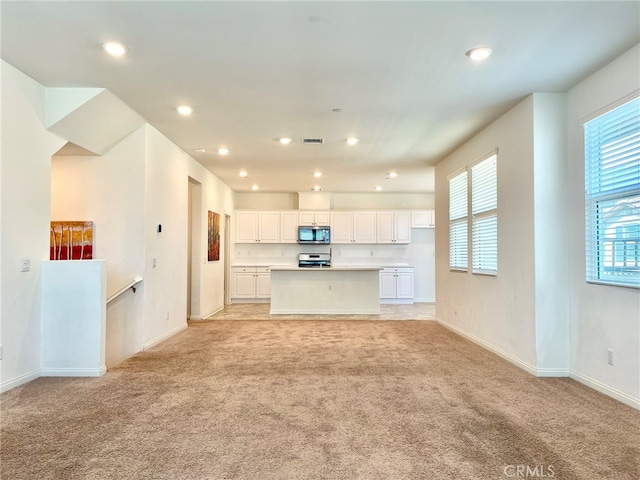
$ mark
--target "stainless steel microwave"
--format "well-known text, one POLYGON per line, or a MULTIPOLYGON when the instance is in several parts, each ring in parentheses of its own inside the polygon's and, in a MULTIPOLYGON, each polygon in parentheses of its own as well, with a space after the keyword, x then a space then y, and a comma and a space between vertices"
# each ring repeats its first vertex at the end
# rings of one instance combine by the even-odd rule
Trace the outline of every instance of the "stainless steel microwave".
POLYGON ((298 226, 298 244, 330 244, 330 226, 298 226))

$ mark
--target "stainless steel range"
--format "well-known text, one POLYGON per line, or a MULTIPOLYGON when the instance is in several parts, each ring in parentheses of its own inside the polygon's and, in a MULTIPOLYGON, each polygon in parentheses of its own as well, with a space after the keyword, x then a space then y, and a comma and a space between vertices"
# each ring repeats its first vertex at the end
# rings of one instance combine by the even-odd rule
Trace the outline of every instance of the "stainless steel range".
POLYGON ((298 267, 319 268, 326 268, 331 266, 331 253, 298 253, 298 267))

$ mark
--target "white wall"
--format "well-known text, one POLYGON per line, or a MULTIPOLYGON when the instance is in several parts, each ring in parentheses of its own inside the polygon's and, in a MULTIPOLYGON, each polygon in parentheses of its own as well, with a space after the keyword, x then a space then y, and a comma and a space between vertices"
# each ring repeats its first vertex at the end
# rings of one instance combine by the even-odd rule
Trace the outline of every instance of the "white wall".
POLYGON ((536 364, 534 240, 533 137, 533 99, 531 95, 473 138, 436 166, 436 217, 438 221, 436 232, 436 306, 438 318, 444 323, 532 372, 536 364), (449 271, 448 240, 448 176, 498 148, 498 273, 496 277, 449 271))
POLYGON ((533 94, 534 118, 534 210, 533 214, 535 251, 535 314, 536 336, 536 366, 538 375, 565 376, 569 374, 569 341, 567 268, 568 241, 566 228, 567 210, 566 116, 566 94, 533 94))
POLYGON ((448 191, 447 176, 499 146, 498 163, 498 276, 494 278, 448 271, 448 230, 441 220, 436 231, 436 250, 443 253, 436 258, 437 315, 444 324, 537 375, 568 375, 632 406, 640 409, 640 289, 587 284, 585 280, 584 217, 584 161, 582 121, 623 98, 640 91, 640 46, 636 46, 564 94, 533 94, 462 146, 436 167, 436 217, 448 219, 448 191), (607 349, 614 349, 615 366, 607 365, 607 349))
POLYGON ((199 316, 205 318, 224 307, 224 215, 233 211, 233 192, 221 181, 152 127, 147 127, 146 160, 146 219, 145 223, 146 239, 146 256, 145 275, 146 283, 144 344, 147 348, 182 328, 186 325, 187 300, 188 214, 189 177, 202 184, 202 196, 199 250, 191 253, 201 265, 200 294, 199 316), (215 262, 207 262, 207 214, 209 210, 220 214, 221 240, 221 259, 215 262), (158 224, 162 224, 162 233, 157 233, 158 224), (156 258, 156 269, 151 263, 156 258))
MULTIPOLYGON (((207 210, 221 213, 221 225, 224 229, 224 214, 234 211, 232 191, 216 177, 151 127, 144 126, 120 141, 100 157, 56 157, 52 171, 52 156, 67 142, 44 129, 46 89, 2 60, 2 165, 1 194, 2 242, 1 343, 3 347, 0 387, 5 390, 38 377, 41 372, 41 263, 49 257, 49 225, 52 215, 63 219, 86 218, 95 222, 96 256, 107 260, 109 294, 119 288, 127 280, 142 273, 144 280, 135 295, 129 291, 109 305, 107 332, 118 332, 120 342, 110 359, 112 363, 119 361, 121 353, 150 347, 186 326, 187 185, 190 176, 202 185, 200 240, 201 269, 199 281, 201 296, 197 301, 201 312, 212 313, 224 305, 224 258, 217 262, 206 262, 207 210), (21 273, 19 267, 21 258, 31 259, 31 272, 21 273), (157 235, 156 229, 158 223, 163 223, 163 234, 157 235), (157 258, 159 267, 152 269, 151 260, 157 258), (52 190, 56 200, 51 202, 52 190)), ((95 122, 98 129, 100 122, 118 121, 113 118, 101 118, 95 122)))
MULTIPOLYGON (((330 208, 337 210, 406 209, 434 209, 434 193, 380 193, 330 193, 330 208)), ((298 193, 265 193, 261 192, 243 193, 239 192, 234 194, 235 208, 240 209, 278 210, 299 209, 298 193)), ((425 167, 431 169, 435 167, 425 167)))
POLYGON ((3 348, 0 375, 0 389, 5 390, 37 377, 40 371, 41 273, 42 262, 49 259, 50 185, 51 156, 66 142, 43 129, 45 88, 0 59, 1 93, 2 143, 1 147, 2 161, 1 197, 2 239, 1 341, 3 348), (19 266, 21 258, 30 258, 31 271, 21 273, 19 266))
POLYGON ((569 279, 571 358, 571 372, 572 376, 606 393, 611 394, 640 408, 640 290, 628 288, 589 284, 585 282, 584 215, 584 156, 582 120, 626 96, 640 89, 640 45, 632 49, 570 90, 568 94, 568 157, 569 181, 568 224, 567 233, 571 247, 569 251, 569 279), (610 347, 614 352, 614 366, 607 365, 607 351, 610 347))
MULTIPOLYGON (((144 228, 145 206, 144 202, 145 152, 146 126, 142 126, 101 156, 54 156, 52 160, 51 183, 51 220, 92 220, 94 224, 94 258, 107 260, 107 297, 117 291, 136 276, 144 274, 144 228)), ((139 351, 142 345, 143 301, 146 281, 137 286, 136 294, 129 290, 109 304, 107 311, 107 367, 111 367, 139 351)))

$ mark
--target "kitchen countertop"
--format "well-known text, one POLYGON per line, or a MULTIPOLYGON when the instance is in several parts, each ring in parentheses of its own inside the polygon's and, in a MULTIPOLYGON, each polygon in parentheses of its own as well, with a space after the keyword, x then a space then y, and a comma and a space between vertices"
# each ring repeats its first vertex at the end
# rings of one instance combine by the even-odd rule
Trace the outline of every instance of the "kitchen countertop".
POLYGON ((296 265, 291 265, 287 266, 271 266, 270 269, 272 271, 317 271, 321 270, 328 271, 354 271, 358 270, 365 271, 375 270, 379 270, 383 267, 377 266, 366 266, 362 265, 344 266, 315 267, 299 267, 296 265))
MULTIPOLYGON (((334 269, 364 269, 401 268, 413 267, 414 266, 406 263, 384 264, 375 264, 341 264, 333 265, 330 267, 324 267, 325 269, 329 268, 334 269)), ((233 267, 258 267, 262 268, 267 267, 273 269, 282 269, 283 267, 289 269, 297 269, 299 268, 297 264, 289 263, 284 264, 264 263, 255 263, 236 263, 230 266, 233 267)), ((311 269, 308 267, 304 267, 301 269, 311 269)), ((318 267, 310 267, 312 269, 318 267)))

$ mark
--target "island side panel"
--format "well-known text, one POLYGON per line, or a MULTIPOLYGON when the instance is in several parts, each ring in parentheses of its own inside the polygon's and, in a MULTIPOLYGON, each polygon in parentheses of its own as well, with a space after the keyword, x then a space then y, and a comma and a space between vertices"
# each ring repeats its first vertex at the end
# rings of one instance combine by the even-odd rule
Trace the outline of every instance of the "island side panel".
POLYGON ((347 269, 343 270, 321 269, 301 269, 281 270, 273 269, 271 273, 271 314, 380 314, 379 287, 379 269, 347 269))

